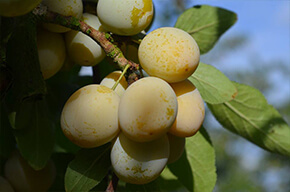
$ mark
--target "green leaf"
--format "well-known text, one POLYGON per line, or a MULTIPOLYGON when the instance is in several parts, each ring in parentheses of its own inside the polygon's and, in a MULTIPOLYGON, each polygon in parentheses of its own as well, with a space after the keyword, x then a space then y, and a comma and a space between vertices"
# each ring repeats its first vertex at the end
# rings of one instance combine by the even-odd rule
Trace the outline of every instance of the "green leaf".
POLYGON ((17 26, 11 35, 7 44, 7 67, 10 69, 13 76, 13 83, 10 90, 8 95, 6 97, 7 101, 6 101, 10 111, 14 111, 24 98, 37 95, 46 95, 46 89, 45 82, 43 79, 40 69, 36 40, 36 24, 31 14, 27 14, 27 15, 16 18, 20 21, 17 26))
POLYGON ((227 129, 247 139, 257 145, 267 150, 284 155, 290 156, 290 128, 278 112, 273 106, 269 105, 264 97, 261 92, 252 87, 236 83, 235 84, 238 90, 238 94, 234 100, 222 104, 214 105, 208 105, 213 114, 220 123, 227 129))
POLYGON ((237 19, 237 15, 233 12, 218 7, 214 7, 206 5, 196 6, 187 10, 182 14, 181 14, 176 23, 175 27, 182 29, 190 34, 196 41, 199 46, 201 55, 205 53, 212 49, 214 45, 222 34, 227 30, 235 23, 237 19))
POLYGON ((23 101, 20 105, 16 113, 15 128, 15 135, 17 144, 20 151, 25 160, 36 170, 44 168, 51 156, 54 144, 54 126, 50 118, 47 106, 45 100, 36 98, 23 101))
POLYGON ((110 151, 111 145, 109 142, 108 144, 101 146, 97 148, 89 149, 83 149, 78 152, 75 159, 70 163, 67 169, 65 176, 65 188, 67 192, 74 191, 78 192, 79 191, 86 192, 84 191, 89 191, 94 187, 99 184, 106 175, 111 165, 110 160, 110 151))
POLYGON ((189 190, 180 182, 176 176, 172 174, 168 167, 165 167, 165 168, 161 174, 161 176, 157 179, 160 189, 160 191, 169 192, 173 192, 177 191, 182 192, 188 192, 189 190))
POLYGON ((237 90, 233 83, 221 72, 213 66, 202 63, 200 63, 198 67, 191 77, 189 77, 189 80, 196 86, 200 93, 204 101, 211 104, 219 104, 233 99, 237 93, 237 90))
POLYGON ((172 164, 169 164, 168 166, 171 172, 178 178, 179 182, 183 184, 189 191, 200 192, 200 191, 205 192, 209 192, 213 191, 216 181, 217 176, 216 175, 215 158, 215 154, 214 149, 210 140, 209 136, 203 126, 195 135, 186 139, 186 150, 178 161, 172 164))

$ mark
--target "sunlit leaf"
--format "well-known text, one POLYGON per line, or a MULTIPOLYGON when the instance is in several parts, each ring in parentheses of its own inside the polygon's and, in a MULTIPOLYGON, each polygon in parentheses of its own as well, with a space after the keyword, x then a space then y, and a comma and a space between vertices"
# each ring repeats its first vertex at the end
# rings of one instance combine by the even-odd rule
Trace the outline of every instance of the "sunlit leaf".
POLYGON ((276 109, 272 106, 268 104, 265 98, 262 93, 252 87, 236 83, 235 84, 238 90, 238 94, 234 100, 222 104, 214 105, 208 105, 213 114, 220 123, 227 129, 245 138, 259 146, 269 151, 285 155, 290 156, 290 130, 289 126, 283 119, 276 109))
POLYGON ((205 102, 213 104, 217 104, 232 100, 235 96, 237 94, 237 90, 234 85, 224 74, 214 67, 213 66, 202 63, 200 63, 197 69, 189 79, 197 88, 199 91, 202 97, 205 102))
POLYGON ((160 191, 168 192, 172 192, 176 191, 181 192, 189 192, 189 191, 178 179, 169 169, 170 168, 166 167, 165 168, 161 174, 161 176, 157 179, 160 189, 160 191))
POLYGON ((65 188, 67 192, 76 191, 76 192, 80 191, 84 192, 89 191, 101 182, 108 172, 111 165, 110 160, 110 143, 97 148, 89 149, 82 149, 76 154, 76 158, 71 162, 70 162, 65 175, 65 188))
POLYGON ((176 23, 175 27, 182 29, 190 34, 196 41, 199 46, 201 54, 205 53, 212 49, 214 45, 223 33, 229 29, 237 20, 237 15, 234 13, 225 9, 220 8, 206 5, 196 6, 187 10, 182 14, 181 14, 176 23))
POLYGON ((190 191, 199 192, 199 191, 206 192, 212 192, 216 182, 217 177, 216 173, 215 160, 215 154, 214 149, 210 140, 209 136, 204 128, 201 128, 195 135, 186 139, 186 150, 178 161, 172 164, 169 164, 168 166, 171 172, 177 177, 179 182, 190 191))

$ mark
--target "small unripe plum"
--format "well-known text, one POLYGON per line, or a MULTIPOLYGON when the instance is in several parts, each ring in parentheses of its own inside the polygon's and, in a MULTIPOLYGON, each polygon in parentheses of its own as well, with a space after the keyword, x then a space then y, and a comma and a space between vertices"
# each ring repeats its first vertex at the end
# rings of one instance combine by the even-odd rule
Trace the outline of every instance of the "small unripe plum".
POLYGON ((106 143, 111 141, 119 132, 118 117, 118 108, 120 100, 118 94, 111 89, 105 86, 101 85, 93 84, 81 88, 71 95, 64 107, 61 116, 61 125, 64 135, 74 143, 79 146, 85 148, 91 148, 100 146, 106 143))
POLYGON ((141 42, 139 47, 138 54, 139 60, 142 67, 150 76, 155 76, 165 80, 170 83, 179 82, 184 80, 191 76, 196 69, 199 63, 200 54, 198 45, 193 38, 186 32, 180 29, 172 27, 163 27, 155 30, 149 33, 141 42))
POLYGON ((97 14, 102 24, 105 29, 119 35, 129 36, 134 35, 139 33, 147 27, 151 22, 153 15, 153 5, 152 0, 124 0, 120 1, 112 0, 99 0, 97 7, 97 14))
POLYGON ((4 178, 5 177, 0 176, 0 191, 3 192, 14 192, 14 190, 10 183, 4 178))
POLYGON ((177 103, 176 96, 173 90, 168 83, 161 79, 154 77, 145 77, 135 82, 128 87, 121 99, 119 107, 119 120, 121 129, 126 136, 131 139, 138 142, 144 142, 151 141, 158 138, 163 135, 169 130, 173 123, 175 119, 177 112, 177 103))
MULTIPOLYGON (((83 5, 82 0, 43 0, 42 3, 48 7, 48 10, 58 13, 65 16, 73 16, 80 19, 82 15, 83 11, 83 5)), ((45 23, 43 26, 47 29, 53 32, 61 33, 69 31, 71 29, 55 24, 45 23)))
POLYGON ((204 103, 202 98, 199 92, 196 88, 189 80, 187 80, 180 82, 171 84, 171 85, 175 92, 177 97, 178 105, 178 111, 176 119, 173 125, 169 131, 172 134, 181 137, 188 137, 192 136, 198 131, 202 124, 205 116, 205 112, 204 103))
POLYGON ((13 17, 22 15, 26 14, 34 9, 41 1, 42 0, 1 0, 0 3, 0 15, 2 16, 9 17, 13 17))
MULTIPOLYGON (((93 66, 97 64, 102 61, 105 57, 106 55, 102 48, 101 49, 100 45, 87 35, 86 35, 81 32, 75 31, 76 30, 71 30, 65 34, 66 46, 68 50, 69 57, 71 58, 73 62, 82 66, 93 66)), ((101 24, 96 16, 92 14, 86 13, 84 13, 82 19, 88 24, 97 30, 99 30, 101 24)))
MULTIPOLYGON (((107 87, 112 88, 119 78, 121 76, 122 72, 123 71, 114 71, 107 75, 100 83, 100 85, 103 85, 107 87)), ((121 97, 124 93, 128 86, 128 84, 125 77, 123 76, 120 81, 116 88, 115 87, 115 92, 121 97)))
POLYGON ((157 178, 165 167, 168 160, 169 154, 169 144, 167 136, 165 135, 156 140, 149 142, 139 143, 141 142, 135 142, 129 139, 122 133, 120 133, 113 146, 111 152, 111 160, 113 169, 116 175, 122 180, 128 183, 137 184, 145 184, 150 182, 157 178))
POLYGON ((37 43, 38 55, 40 64, 40 68, 44 79, 47 79, 51 77, 57 73, 62 67, 66 57, 66 52, 65 43, 63 38, 61 34, 54 33, 46 30, 40 29, 39 29, 37 33, 37 43))
POLYGON ((169 164, 173 163, 179 159, 183 153, 184 152, 185 144, 185 138, 183 137, 178 137, 169 133, 167 133, 170 147, 170 153, 169 158, 167 164, 169 164))
POLYGON ((43 192, 48 190, 53 183, 56 175, 56 170, 53 161, 49 161, 47 165, 42 169, 37 171, 30 167, 29 165, 23 158, 18 151, 14 151, 5 164, 4 168, 5 176, 7 179, 11 184, 16 192, 43 192))

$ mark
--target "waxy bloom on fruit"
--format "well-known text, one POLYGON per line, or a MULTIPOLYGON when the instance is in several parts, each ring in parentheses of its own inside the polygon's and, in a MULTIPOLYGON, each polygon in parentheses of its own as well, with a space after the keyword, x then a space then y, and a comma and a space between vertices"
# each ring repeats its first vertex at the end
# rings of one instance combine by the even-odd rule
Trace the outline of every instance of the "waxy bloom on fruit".
POLYGON ((196 69, 199 63, 200 54, 198 45, 193 38, 186 32, 180 29, 171 27, 163 27, 155 30, 149 33, 141 42, 138 52, 139 60, 142 67, 149 75, 161 78, 170 83, 179 82, 184 80, 191 76, 196 69))
MULTIPOLYGON (((81 18, 83 11, 83 5, 82 0, 43 0, 42 3, 47 6, 49 11, 52 11, 60 14, 66 16, 73 16, 77 18, 81 18)), ((53 32, 55 32, 62 33, 71 30, 71 29, 55 24, 54 24, 47 23, 43 25, 45 28, 53 32)))
POLYGON ((10 17, 14 17, 26 14, 33 10, 41 1, 42 0, 0 0, 0 14, 1 16, 10 17))
POLYGON ((37 32, 37 45, 40 68, 44 79, 47 79, 51 77, 57 73, 62 67, 64 63, 66 56, 65 42, 61 34, 51 32, 46 30, 40 29, 37 32))
POLYGON ((169 155, 169 144, 167 136, 165 135, 161 137, 156 140, 149 142, 144 142, 142 143, 133 141, 129 139, 122 133, 120 133, 113 146, 111 152, 111 158, 112 166, 116 175, 122 180, 129 183, 136 184, 145 184, 151 182, 159 176, 166 165, 169 155))
MULTIPOLYGON (((65 34, 66 45, 68 52, 69 56, 72 60, 73 62, 82 66, 93 66, 97 64, 103 60, 105 58, 106 54, 97 42, 87 35, 77 31, 73 30, 71 30, 65 34)), ((92 14, 86 13, 84 13, 82 19, 88 24, 95 29, 99 31, 101 24, 96 16, 92 14)))
POLYGON ((202 98, 199 92, 196 88, 189 80, 187 80, 180 82, 171 84, 171 85, 175 92, 177 97, 178 105, 178 111, 176 119, 173 125, 169 131, 172 134, 181 137, 188 137, 192 136, 198 131, 202 124, 205 116, 205 112, 204 103, 202 98))
POLYGON ((119 107, 119 118, 120 126, 124 134, 129 138, 133 140, 138 142, 142 142, 151 141, 165 135, 172 125, 175 120, 177 112, 177 101, 176 96, 173 90, 168 83, 161 79, 154 77, 145 77, 135 82, 128 87, 121 99, 119 107))
POLYGON ((153 5, 152 0, 99 0, 97 7, 97 14, 102 24, 105 29, 119 35, 129 36, 134 35, 139 33, 146 28, 150 24, 153 17, 153 5))
POLYGON ((64 135, 74 143, 79 146, 85 148, 90 148, 97 147, 111 141, 119 133, 118 116, 118 108, 120 99, 117 93, 111 89, 105 86, 101 85, 93 84, 81 88, 71 95, 64 107, 61 116, 61 125, 64 135))

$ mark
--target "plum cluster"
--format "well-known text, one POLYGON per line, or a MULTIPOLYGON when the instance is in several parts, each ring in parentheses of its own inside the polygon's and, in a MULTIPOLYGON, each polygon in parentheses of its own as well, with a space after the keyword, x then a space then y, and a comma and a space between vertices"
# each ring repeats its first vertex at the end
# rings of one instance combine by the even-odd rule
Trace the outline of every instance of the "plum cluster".
MULTIPOLYGON (((83 148, 94 148, 112 142, 111 161, 114 172, 123 181, 135 184, 143 184, 151 182, 158 177, 166 165, 177 161, 181 156, 184 150, 186 137, 193 136, 200 128, 204 119, 204 103, 197 89, 187 78, 193 74, 199 63, 200 52, 197 43, 186 31, 172 27, 164 27, 155 30, 146 35, 138 47, 129 44, 122 48, 126 57, 139 63, 144 71, 145 76, 129 85, 121 71, 114 71, 104 78, 101 83, 84 86, 72 94, 64 105, 61 116, 61 127, 65 136, 75 144, 83 148)), ((74 16, 83 20, 97 30, 110 32, 122 36, 132 36, 138 34, 147 28, 152 21, 154 8, 152 0, 99 0, 96 9, 98 16, 83 12, 82 0, 43 0, 42 3, 46 5, 49 10, 68 16, 74 16)), ((44 79, 48 79, 56 73, 65 65, 71 61, 83 66, 92 66, 96 65, 105 58, 105 53, 99 45, 85 34, 54 24, 43 24, 37 34, 37 42, 40 65, 44 79)))
MULTIPOLYGON (((147 76, 136 81, 129 86, 123 76, 115 90, 111 89, 123 73, 119 71, 113 72, 103 79, 100 84, 88 85, 79 89, 68 100, 63 109, 61 117, 61 126, 64 133, 70 140, 79 146, 87 148, 97 147, 112 141, 111 161, 114 172, 123 181, 135 184, 144 184, 152 181, 157 178, 168 163, 172 163, 179 159, 184 150, 185 138, 192 136, 197 132, 203 122, 204 116, 204 103, 198 91, 192 83, 187 79, 197 68, 200 55, 198 45, 190 35, 182 30, 171 27, 163 27, 150 32, 141 42, 139 48, 127 46, 124 50, 126 56, 135 58, 141 65, 147 76)), ((118 35, 131 36, 139 33, 147 27, 154 11, 152 1, 117 1, 99 0, 97 11, 102 29, 106 30, 118 35), (111 14, 107 14, 109 9, 111 14), (147 18, 139 18, 139 16, 147 18)))

